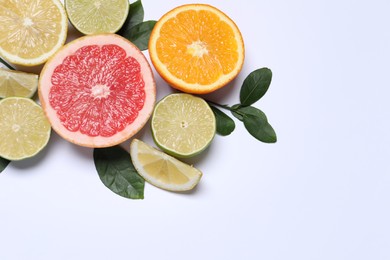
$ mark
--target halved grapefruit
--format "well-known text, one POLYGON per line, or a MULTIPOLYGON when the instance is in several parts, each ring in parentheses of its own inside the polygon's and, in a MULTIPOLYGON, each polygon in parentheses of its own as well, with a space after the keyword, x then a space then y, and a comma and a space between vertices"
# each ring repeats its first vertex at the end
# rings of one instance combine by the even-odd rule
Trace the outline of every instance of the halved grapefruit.
POLYGON ((79 145, 89 147, 109 147, 120 143, 128 139, 140 130, 148 120, 153 110, 156 97, 156 90, 154 77, 150 66, 144 55, 136 46, 126 39, 116 34, 96 34, 98 35, 83 36, 65 45, 46 63, 41 72, 38 89, 40 102, 54 130, 66 140, 79 145))

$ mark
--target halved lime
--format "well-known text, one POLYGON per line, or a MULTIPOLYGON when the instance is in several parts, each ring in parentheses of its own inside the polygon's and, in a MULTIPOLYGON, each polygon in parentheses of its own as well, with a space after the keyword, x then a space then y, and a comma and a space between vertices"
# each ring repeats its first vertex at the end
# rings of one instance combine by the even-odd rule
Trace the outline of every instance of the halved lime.
POLYGON ((20 97, 25 97, 29 98, 33 96, 37 89, 38 85, 38 75, 31 73, 0 68, 0 98, 15 96, 20 97))
POLYGON ((121 28, 128 16, 130 5, 128 0, 65 0, 65 8, 69 19, 72 24, 77 30, 86 35, 102 33, 115 33, 121 28))
POLYGON ((35 102, 32 99, 19 97, 8 97, 0 101, 0 157, 10 160, 19 160, 31 157, 35 155, 45 147, 48 142, 50 136, 51 130, 50 124, 45 115, 41 107, 35 102))
POLYGON ((182 162, 175 158, 164 153, 137 139, 133 139, 130 145, 130 153, 133 164, 137 171, 146 181, 155 186, 170 191, 185 191, 193 189, 199 182, 203 173, 192 166, 182 162))
POLYGON ((215 117, 210 107, 204 99, 190 94, 182 93, 175 93, 167 96, 157 103, 154 109, 151 122, 151 128, 154 140, 159 147, 166 152, 174 156, 183 158, 195 156, 204 150, 209 146, 215 135, 216 129, 216 122, 215 117))

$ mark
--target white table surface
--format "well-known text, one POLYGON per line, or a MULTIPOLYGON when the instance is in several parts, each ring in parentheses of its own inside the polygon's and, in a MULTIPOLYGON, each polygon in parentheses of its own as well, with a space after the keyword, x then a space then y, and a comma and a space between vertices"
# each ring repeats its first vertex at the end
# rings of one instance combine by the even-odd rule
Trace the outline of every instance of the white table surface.
MULTIPOLYGON (((245 39, 246 59, 242 72, 233 83, 206 97, 225 104, 237 104, 241 83, 249 73, 257 68, 268 67, 273 71, 273 81, 267 94, 255 105, 266 113, 278 136, 277 144, 264 144, 251 137, 240 122, 236 120, 236 130, 228 137, 217 136, 210 148, 203 155, 192 160, 195 166, 203 171, 204 175, 197 189, 189 194, 168 193, 146 183, 144 200, 129 200, 114 194, 101 183, 94 166, 91 149, 79 147, 65 141, 53 133, 48 147, 35 158, 11 163, 0 175, 0 260, 49 259, 199 259, 330 260, 381 260, 390 259, 390 163, 390 108, 388 104, 390 95, 390 14, 390 2, 382 0, 362 1, 314 1, 302 0, 282 1, 224 1, 210 0, 201 2, 212 4, 228 14, 238 25, 245 39)), ((188 1, 177 0, 169 1, 144 0, 145 20, 156 20, 169 10, 188 1)), ((172 91, 156 73, 159 99, 172 91)), ((152 144, 150 129, 146 129, 136 136, 152 144)))

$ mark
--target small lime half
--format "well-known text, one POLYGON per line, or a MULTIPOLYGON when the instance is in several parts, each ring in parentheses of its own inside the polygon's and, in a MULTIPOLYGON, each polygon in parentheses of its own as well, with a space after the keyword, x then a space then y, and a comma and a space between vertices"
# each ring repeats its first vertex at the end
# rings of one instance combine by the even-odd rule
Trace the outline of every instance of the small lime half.
POLYGON ((201 98, 190 94, 182 93, 175 93, 167 96, 158 102, 155 106, 151 121, 151 129, 155 143, 165 152, 176 157, 182 158, 186 158, 194 156, 205 150, 211 144, 216 132, 216 121, 213 112, 207 102, 201 98))
POLYGON ((104 33, 115 33, 122 27, 129 13, 130 4, 128 0, 65 0, 65 8, 69 19, 72 24, 77 30, 86 35, 104 33))
POLYGON ((10 160, 19 160, 31 157, 35 155, 45 147, 49 140, 51 131, 51 127, 41 107, 35 102, 32 99, 19 97, 8 97, 0 101, 0 157, 10 160))

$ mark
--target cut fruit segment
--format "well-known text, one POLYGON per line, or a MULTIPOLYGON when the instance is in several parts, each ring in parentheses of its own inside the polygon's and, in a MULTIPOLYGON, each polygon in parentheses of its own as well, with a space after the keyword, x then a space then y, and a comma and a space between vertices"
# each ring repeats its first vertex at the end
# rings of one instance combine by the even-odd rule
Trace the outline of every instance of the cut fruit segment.
POLYGON ((11 97, 0 100, 0 157, 10 160, 19 160, 31 157, 35 155, 43 149, 49 141, 51 129, 48 121, 41 107, 31 99, 18 97, 11 97))
POLYGON ((67 35, 67 30, 68 22, 65 10, 62 4, 59 0, 27 0, 21 1, 1 0, 0 17, 0 55, 10 62, 27 66, 42 64, 58 50, 65 42, 67 35))
POLYGON ((122 27, 128 15, 130 5, 128 0, 65 0, 65 8, 69 19, 73 26, 79 31, 84 34, 91 35, 89 34, 108 33, 115 33, 122 27))
POLYGON ((140 130, 148 120, 153 110, 156 93, 154 76, 147 60, 140 50, 128 40, 116 34, 100 34, 81 37, 67 44, 54 55, 45 65, 40 73, 38 92, 41 104, 54 130, 65 139, 78 145, 90 147, 109 147, 120 143, 128 139, 140 130))
POLYGON ((175 158, 164 153, 137 139, 133 139, 130 145, 130 153, 133 164, 137 171, 146 181, 155 186, 170 191, 187 191, 193 189, 199 182, 202 176, 202 172, 195 168, 187 164, 180 161, 175 158))
POLYGON ((37 90, 38 84, 38 75, 35 74, 12 70, 0 68, 0 98, 11 97, 11 96, 24 97, 31 98, 37 90))
POLYGON ((208 147, 215 136, 216 128, 216 122, 214 114, 210 107, 204 99, 189 94, 181 93, 175 93, 167 96, 157 103, 152 116, 151 124, 151 128, 154 140, 159 147, 166 152, 176 157, 191 157, 197 155, 208 147))
POLYGON ((237 26, 226 14, 212 6, 203 4, 188 4, 175 8, 167 13, 156 23, 151 34, 148 46, 151 60, 157 71, 171 86, 187 93, 204 94, 214 91, 224 86, 236 77, 241 70, 244 60, 244 43, 240 32, 237 26))

